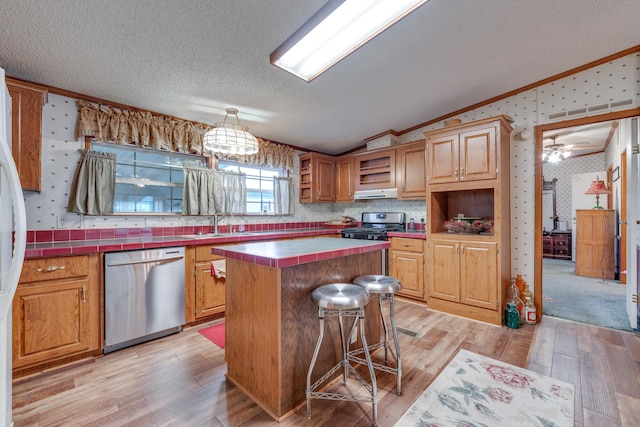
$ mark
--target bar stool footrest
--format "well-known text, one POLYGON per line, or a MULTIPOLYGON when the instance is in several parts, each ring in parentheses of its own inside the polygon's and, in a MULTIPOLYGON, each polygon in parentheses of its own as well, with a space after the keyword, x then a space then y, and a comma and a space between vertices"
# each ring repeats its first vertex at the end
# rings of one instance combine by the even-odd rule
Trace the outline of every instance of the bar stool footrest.
POLYGON ((374 400, 371 395, 356 395, 336 393, 314 392, 309 392, 309 398, 322 399, 326 400, 347 401, 373 402, 374 400))
MULTIPOLYGON (((314 391, 336 372, 344 368, 342 362, 337 364, 326 373, 314 383, 311 386, 309 390, 310 395, 312 396, 316 393, 321 393, 314 391)), ((373 389, 372 385, 367 382, 356 370, 351 364, 347 363, 345 364, 349 370, 360 383, 366 388, 368 392, 373 394, 373 389)), ((366 366, 366 359, 360 359, 364 361, 364 365, 366 366)))

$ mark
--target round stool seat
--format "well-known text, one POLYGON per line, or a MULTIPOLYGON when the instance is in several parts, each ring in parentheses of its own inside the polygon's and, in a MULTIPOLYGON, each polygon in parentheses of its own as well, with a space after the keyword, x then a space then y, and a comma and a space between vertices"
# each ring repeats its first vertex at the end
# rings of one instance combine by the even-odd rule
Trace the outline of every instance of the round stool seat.
POLYGON ((395 278, 383 275, 366 275, 357 277, 353 281, 353 283, 364 288, 368 291, 373 293, 388 294, 394 294, 402 289, 400 282, 395 278))
POLYGON ((344 283, 335 283, 317 287, 312 293, 312 299, 319 307, 327 309, 351 309, 363 307, 369 302, 369 294, 363 287, 352 284, 344 283))

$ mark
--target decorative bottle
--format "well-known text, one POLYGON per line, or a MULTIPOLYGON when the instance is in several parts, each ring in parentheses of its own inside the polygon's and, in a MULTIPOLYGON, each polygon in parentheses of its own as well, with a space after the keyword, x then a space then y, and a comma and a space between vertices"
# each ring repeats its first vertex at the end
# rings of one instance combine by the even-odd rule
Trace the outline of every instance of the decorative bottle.
POLYGON ((525 288, 525 286, 527 286, 526 282, 523 278, 521 274, 518 274, 516 278, 516 284, 521 295, 522 295, 523 292, 525 288))
POLYGON ((516 278, 512 277, 509 278, 510 284, 510 294, 506 301, 508 306, 509 301, 514 303, 519 314, 520 323, 522 324, 524 321, 524 303, 520 297, 520 293, 517 286, 516 282, 516 278))
POLYGON ((526 299, 525 300, 524 312, 525 316, 525 323, 534 325, 536 322, 536 309, 533 303, 531 295, 524 298, 526 299))

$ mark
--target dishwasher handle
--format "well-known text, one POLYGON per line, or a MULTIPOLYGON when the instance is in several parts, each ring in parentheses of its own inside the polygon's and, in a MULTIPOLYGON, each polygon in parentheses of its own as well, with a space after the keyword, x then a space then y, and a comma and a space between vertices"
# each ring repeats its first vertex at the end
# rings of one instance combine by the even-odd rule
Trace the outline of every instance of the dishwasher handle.
POLYGON ((120 266, 140 264, 147 264, 154 263, 158 264, 171 262, 180 260, 184 258, 183 256, 175 256, 177 257, 155 259, 141 260, 123 261, 125 262, 109 263, 107 266, 109 267, 120 266))

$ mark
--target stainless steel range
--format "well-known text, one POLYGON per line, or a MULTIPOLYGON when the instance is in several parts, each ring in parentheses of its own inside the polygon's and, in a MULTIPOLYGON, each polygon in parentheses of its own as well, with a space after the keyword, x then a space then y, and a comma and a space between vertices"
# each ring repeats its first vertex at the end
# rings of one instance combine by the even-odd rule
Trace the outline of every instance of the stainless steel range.
POLYGON ((362 214, 361 227, 347 228, 343 229, 341 233, 343 238, 348 238, 372 240, 388 240, 387 232, 392 231, 405 231, 406 227, 406 217, 405 213, 395 212, 368 212, 362 214))

